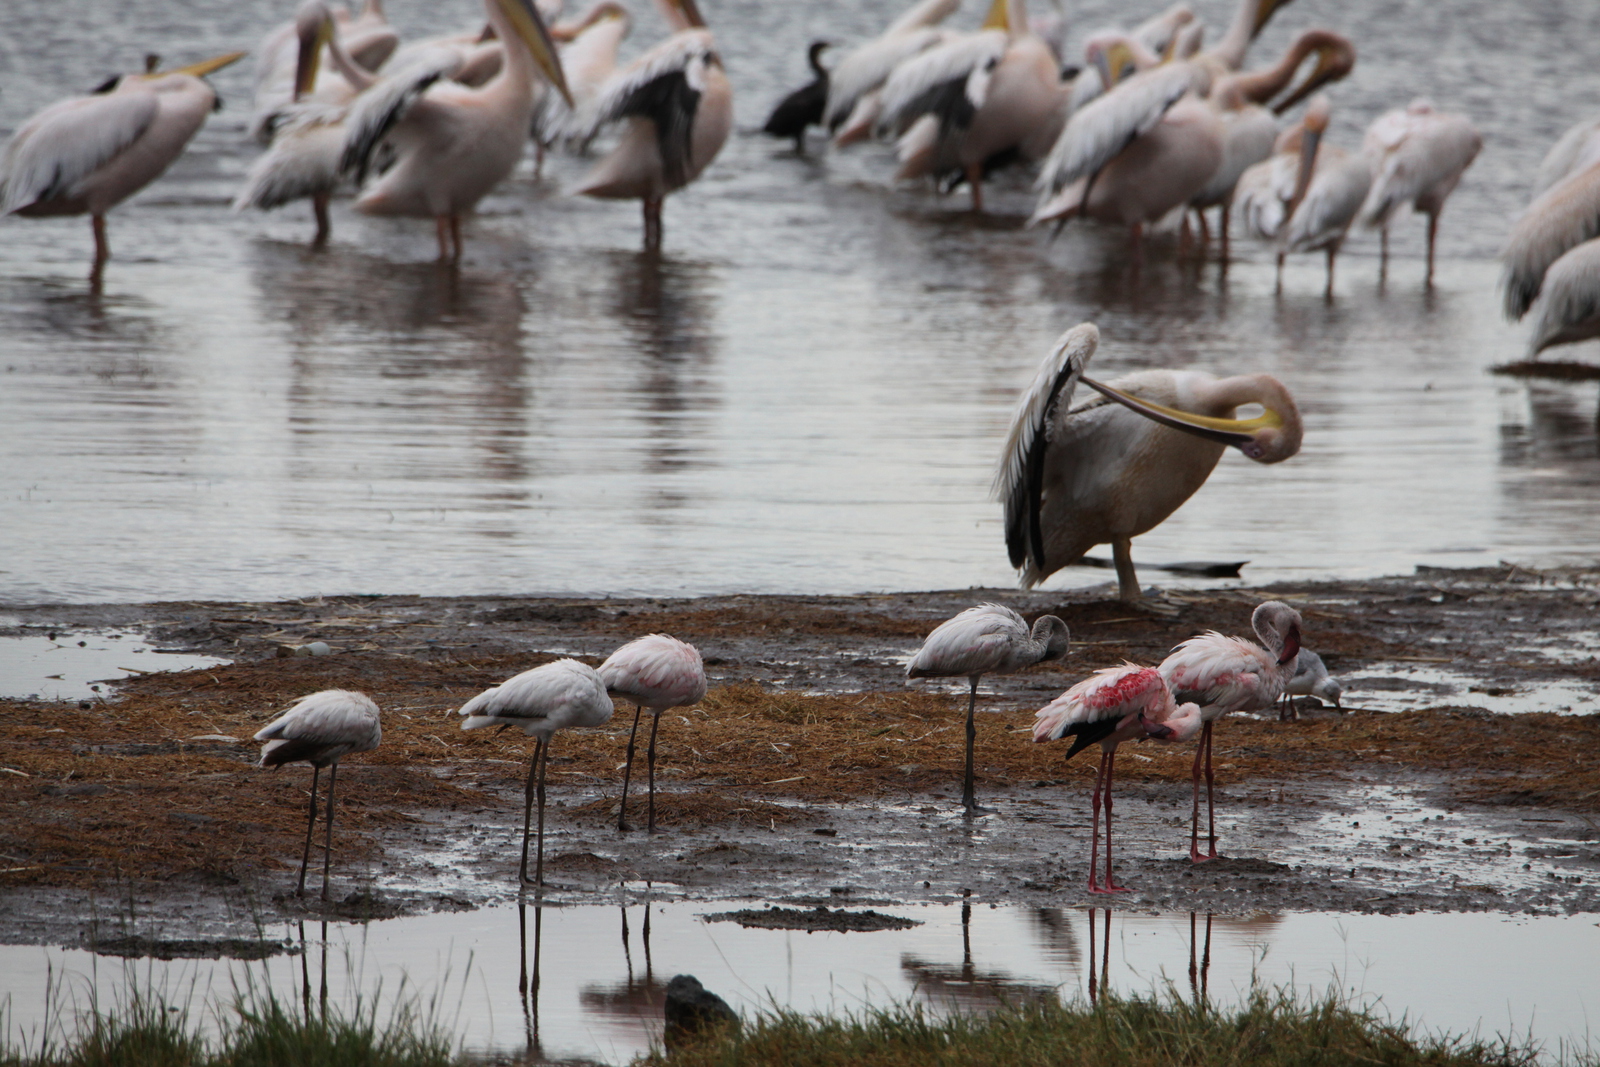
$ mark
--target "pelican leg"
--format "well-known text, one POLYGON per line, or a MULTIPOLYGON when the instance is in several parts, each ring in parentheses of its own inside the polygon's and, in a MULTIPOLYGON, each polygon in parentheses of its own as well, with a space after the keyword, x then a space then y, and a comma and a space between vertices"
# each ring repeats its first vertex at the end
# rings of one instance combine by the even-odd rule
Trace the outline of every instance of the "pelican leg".
MULTIPOLYGON (((1088 883, 1088 890, 1092 894, 1101 893, 1096 876, 1099 848, 1099 819, 1101 804, 1102 788, 1106 765, 1106 754, 1103 750, 1097 772, 1091 800, 1092 811, 1091 856, 1088 883)), ((1091 948, 1091 960, 1094 955, 1091 948)))
POLYGON ((448 222, 448 216, 436 216, 436 235, 439 252, 438 257, 439 263, 448 262, 450 258, 448 222))
POLYGON ((659 712, 654 712, 651 732, 647 749, 648 785, 647 816, 647 833, 655 833, 654 794, 654 776, 656 760, 656 737, 661 716, 659 712))
POLYGON ((1219 231, 1222 261, 1224 265, 1230 260, 1229 234, 1231 215, 1231 203, 1224 203, 1221 208, 1221 214, 1219 224, 1219 231))
POLYGON ((1195 211, 1199 230, 1199 237, 1203 258, 1205 250, 1209 248, 1211 237, 1209 224, 1204 209, 1199 209, 1195 211))
POLYGON ((330 783, 326 811, 326 827, 323 883, 321 899, 325 904, 328 898, 329 873, 331 861, 332 830, 334 818, 334 803, 337 769, 338 763, 334 762, 330 768, 330 783))
POLYGON ((525 786, 525 804, 523 841, 521 865, 519 871, 519 880, 523 883, 527 882, 527 866, 531 815, 536 796, 535 787, 535 779, 540 767, 540 759, 544 746, 543 739, 536 738, 535 749, 531 760, 527 782, 525 786))
POLYGON ((965 176, 971 190, 972 206, 972 212, 981 214, 983 210, 982 186, 983 172, 981 163, 967 165, 965 169, 965 176))
POLYGON ((618 826, 619 832, 626 832, 631 829, 626 820, 626 806, 631 774, 631 768, 635 755, 636 747, 635 742, 640 719, 642 712, 642 705, 636 704, 636 712, 626 752, 626 762, 618 826))
POLYGON ((969 816, 976 813, 979 809, 975 801, 974 783, 975 711, 975 704, 980 675, 973 675, 969 680, 970 690, 966 721, 965 738, 966 750, 962 805, 969 816))
POLYGON ((662 241, 662 220, 661 216, 662 198, 646 197, 642 200, 644 220, 644 250, 648 253, 660 253, 662 241))
POLYGON ((1131 538, 1123 538, 1112 541, 1113 553, 1119 588, 1119 599, 1128 602, 1134 602, 1141 599, 1142 595, 1131 556, 1131 538))
POLYGON ((1281 293, 1283 286, 1283 270, 1285 262, 1285 253, 1281 250, 1277 253, 1276 262, 1276 277, 1275 288, 1277 292, 1281 293))
POLYGON ((1379 281, 1381 285, 1386 279, 1388 252, 1388 238, 1387 223, 1380 228, 1380 268, 1379 281))
POLYGON ((1427 216, 1427 250, 1425 280, 1425 287, 1431 287, 1433 282, 1435 255, 1435 245, 1438 217, 1436 212, 1429 212, 1427 216))
POLYGON ((331 231, 329 216, 329 196, 325 193, 318 193, 313 196, 312 201, 316 225, 316 231, 312 244, 313 248, 320 248, 326 245, 331 231))
POLYGON ((461 230, 461 218, 459 214, 451 214, 449 218, 450 235, 453 247, 450 259, 451 263, 459 263, 462 257, 464 245, 461 230))
POLYGON ((1144 254, 1143 223, 1134 223, 1130 230, 1133 264, 1138 267, 1143 264, 1144 254))
POLYGON ((1198 849, 1198 821, 1200 802, 1200 783, 1202 771, 1202 762, 1212 730, 1212 723, 1206 722, 1203 726, 1200 740, 1197 746, 1192 769, 1193 803, 1192 812, 1190 857, 1192 862, 1197 863, 1203 862, 1210 857, 1201 856, 1198 849))
POLYGON ((317 812, 317 791, 320 773, 320 767, 313 765, 314 774, 310 794, 309 816, 303 852, 302 861, 299 872, 296 895, 303 898, 305 876, 309 861, 309 854, 317 812))
POLYGON ((111 256, 107 234, 105 216, 101 214, 94 214, 92 218, 92 229, 95 246, 95 256, 94 267, 97 272, 111 256))
POLYGON ((1102 801, 1105 814, 1106 830, 1105 844, 1106 852, 1106 875, 1102 892, 1110 893, 1129 892, 1128 887, 1115 883, 1112 870, 1112 837, 1113 787, 1115 748, 1106 753, 1105 783, 1102 801))
POLYGON ((1325 300, 1332 301, 1334 293, 1334 268, 1337 251, 1337 245, 1330 245, 1326 252, 1327 267, 1326 276, 1325 300))

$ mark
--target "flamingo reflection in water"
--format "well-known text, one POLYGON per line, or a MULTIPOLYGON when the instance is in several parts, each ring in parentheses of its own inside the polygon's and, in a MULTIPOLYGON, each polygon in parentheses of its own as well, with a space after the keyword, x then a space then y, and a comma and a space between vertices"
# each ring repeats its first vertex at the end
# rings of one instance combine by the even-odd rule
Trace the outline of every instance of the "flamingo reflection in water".
POLYGON ((538 1000, 541 981, 540 964, 542 937, 542 898, 536 897, 532 906, 534 914, 531 974, 528 963, 529 947, 527 916, 529 904, 525 897, 518 897, 520 963, 518 992, 524 1015, 528 1054, 531 1062, 542 1062, 543 1057, 539 1039, 538 1000))
POLYGON ((628 915, 629 906, 625 900, 620 909, 620 930, 626 973, 625 981, 616 983, 587 985, 579 991, 579 1002, 585 1011, 634 1025, 647 1022, 651 1024, 662 1018, 666 1000, 667 983, 654 977, 651 949, 651 903, 647 897, 643 903, 643 916, 641 934, 644 966, 642 975, 636 974, 631 948, 630 927, 628 915))
POLYGON ((1012 1004, 1049 1001, 1057 995, 1058 987, 1051 984, 1036 984, 1022 981, 1009 969, 982 970, 974 963, 972 947, 972 926, 973 910, 970 889, 964 889, 961 911, 963 957, 959 967, 923 958, 912 953, 902 953, 900 967, 919 995, 938 1006, 967 1010, 990 1010, 1012 1004))

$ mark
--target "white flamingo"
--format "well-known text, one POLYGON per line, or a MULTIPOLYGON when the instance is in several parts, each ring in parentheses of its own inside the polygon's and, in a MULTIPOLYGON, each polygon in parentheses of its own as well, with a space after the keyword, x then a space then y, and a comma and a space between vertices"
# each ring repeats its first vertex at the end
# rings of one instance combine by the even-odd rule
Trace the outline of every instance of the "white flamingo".
POLYGON ((1016 610, 988 602, 967 609, 935 628, 907 666, 907 678, 932 677, 967 677, 970 683, 965 733, 965 756, 962 805, 969 816, 981 810, 974 799, 975 705, 979 681, 983 675, 1013 673, 1042 662, 1064 658, 1071 640, 1067 625, 1058 617, 1051 615, 1040 616, 1030 628, 1016 610))
POLYGON ((637 732, 643 708, 650 708, 653 718, 647 750, 648 780, 647 832, 655 832, 654 794, 655 790, 656 740, 661 714, 668 709, 695 705, 705 696, 707 684, 702 657, 695 646, 663 634, 651 634, 628 643, 615 651, 598 669, 609 695, 635 703, 636 713, 628 743, 618 825, 619 831, 627 831, 626 806, 637 732))
POLYGON ((317 816, 317 789, 321 768, 330 767, 330 780, 327 793, 325 854, 321 900, 327 900, 337 768, 340 758, 351 753, 373 751, 382 742, 379 707, 363 693, 341 690, 323 690, 302 699, 254 735, 255 740, 265 742, 258 765, 269 768, 302 761, 313 765, 308 824, 296 892, 303 897, 312 836, 317 816))
POLYGON ((538 845, 534 885, 542 887, 545 785, 549 746, 555 732, 564 728, 602 726, 611 719, 614 707, 598 671, 576 660, 562 659, 525 671, 471 699, 459 709, 463 731, 493 726, 519 728, 536 740, 526 783, 520 882, 528 884, 527 870, 530 816, 536 801, 538 810, 538 845))

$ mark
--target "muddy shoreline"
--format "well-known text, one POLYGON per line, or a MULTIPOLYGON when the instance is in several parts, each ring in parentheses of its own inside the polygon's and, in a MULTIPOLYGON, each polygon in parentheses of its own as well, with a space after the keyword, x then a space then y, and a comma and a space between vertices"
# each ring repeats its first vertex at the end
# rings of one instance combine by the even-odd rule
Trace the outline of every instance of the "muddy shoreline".
POLYGON ((525 740, 460 734, 449 713, 476 690, 559 654, 597 661, 623 640, 661 629, 697 643, 714 687, 704 706, 662 720, 661 834, 619 833, 614 822, 628 718, 619 713, 605 729, 557 741, 548 847, 550 899, 575 903, 622 882, 672 898, 852 907, 964 898, 1062 906, 1085 903, 1089 761, 1027 742, 1032 711, 1090 670, 1124 660, 1151 662, 1198 629, 1245 633, 1252 605, 1270 596, 1292 601, 1306 615, 1308 640, 1346 685, 1345 709, 1307 707, 1299 723, 1239 720, 1218 729, 1218 827, 1225 859, 1195 867, 1186 859, 1190 753, 1136 745, 1118 762, 1118 875, 1135 889, 1119 906, 1203 911, 1600 911, 1600 719, 1585 702, 1600 689, 1595 637, 1600 572, 1528 572, 1510 566, 1362 581, 1165 592, 1142 610, 1108 600, 1104 589, 1064 592, 982 590, 830 597, 753 596, 671 599, 349 597, 267 603, 6 607, 10 635, 117 627, 145 632, 159 646, 230 657, 231 666, 129 680, 109 702, 0 701, 0 859, 0 941, 81 944, 97 939, 218 940, 316 911, 287 896, 299 850, 305 774, 253 770, 250 733, 293 698, 330 685, 366 690, 385 708, 385 747, 342 773, 333 914, 354 919, 479 906, 514 897, 525 740), (970 821, 959 814, 958 686, 905 684, 902 662, 937 622, 981 599, 1065 617, 1075 640, 1068 660, 983 684, 979 796, 995 813, 970 821), (1519 702, 1526 715, 1490 714, 1496 703, 1519 702), (289 654, 319 640, 330 655, 289 654))

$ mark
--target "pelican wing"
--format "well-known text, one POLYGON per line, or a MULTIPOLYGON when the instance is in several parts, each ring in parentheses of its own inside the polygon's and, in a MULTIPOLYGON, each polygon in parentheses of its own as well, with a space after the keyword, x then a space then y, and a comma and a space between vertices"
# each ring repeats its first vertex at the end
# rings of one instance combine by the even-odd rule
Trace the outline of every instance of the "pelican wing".
POLYGON ((986 97, 991 72, 1004 54, 1009 42, 1008 35, 1002 30, 987 30, 961 37, 922 53, 898 66, 884 84, 879 127, 902 132, 921 115, 932 113, 940 118, 942 126, 965 128, 986 97))
POLYGON ((425 50, 379 80, 357 98, 346 116, 344 149, 340 165, 342 172, 353 172, 358 183, 364 181, 378 146, 411 111, 422 104, 424 94, 435 82, 452 77, 461 67, 464 58, 459 50, 440 47, 425 50))
POLYGON ((1565 253, 1550 266, 1544 277, 1531 348, 1535 354, 1548 347, 1590 339, 1600 334, 1600 239, 1591 239, 1565 253))
POLYGON ((37 113, 19 129, 0 158, 0 214, 8 214, 39 202, 75 196, 79 185, 143 135, 157 116, 158 104, 154 91, 114 91, 60 101, 37 113))
POLYGON ((1552 264, 1571 249, 1600 235, 1600 162, 1558 182, 1533 201, 1514 225, 1500 256, 1505 267, 1501 283, 1505 291, 1505 315, 1511 319, 1520 319, 1539 296, 1546 273, 1552 264))
POLYGON ((1360 211, 1361 222, 1368 227, 1384 227, 1398 206, 1414 202, 1426 192, 1441 200, 1448 194, 1483 146, 1481 137, 1466 116, 1444 113, 1407 111, 1403 120, 1391 120, 1392 112, 1378 118, 1364 139, 1362 154, 1373 160, 1371 189, 1360 211))
POLYGON ((1569 128, 1544 157, 1537 171, 1531 194, 1537 197, 1563 179, 1600 161, 1600 120, 1587 120, 1569 128))
POLYGON ((1297 154, 1280 153, 1246 169, 1236 183, 1234 195, 1234 211, 1243 219, 1247 232, 1260 240, 1275 241, 1279 236, 1287 216, 1287 208, 1292 199, 1299 164, 1297 154))
POLYGON ((279 128, 271 145, 250 167, 244 186, 232 205, 235 211, 251 208, 269 210, 295 200, 334 190, 339 185, 346 133, 342 124, 347 109, 316 102, 294 104, 283 113, 287 120, 279 128))
POLYGON ((1134 139, 1153 128, 1173 105, 1192 89, 1195 74, 1190 63, 1168 64, 1142 72, 1092 100, 1071 115, 1044 164, 1036 187, 1050 196, 1072 183, 1095 174, 1125 149, 1134 139))
POLYGON ((1019 400, 991 489, 995 498, 1002 503, 1008 553, 1012 565, 1021 568, 1031 561, 1039 568, 1044 567, 1041 519, 1044 456, 1055 412, 1069 409, 1076 385, 1097 346, 1100 333, 1095 325, 1087 322, 1064 332, 1019 400))
POLYGON ((1307 251, 1325 247, 1343 236, 1367 197, 1371 182, 1371 174, 1364 156, 1348 156, 1326 145, 1321 151, 1313 178, 1302 200, 1280 235, 1284 247, 1291 251, 1307 251))
POLYGON ((606 82, 598 92, 586 120, 578 124, 580 140, 592 137, 603 125, 632 115, 651 119, 656 125, 664 177, 669 185, 683 185, 689 177, 692 124, 704 84, 705 67, 715 54, 714 39, 708 30, 696 29, 680 31, 643 54, 606 82))
POLYGON ((897 32, 869 41, 840 59, 830 71, 827 103, 823 119, 830 130, 836 130, 853 111, 861 97, 883 85, 899 65, 946 39, 945 31, 929 28, 897 32))
POLYGON ((921 0, 897 18, 886 30, 884 36, 903 34, 917 29, 936 26, 960 7, 961 0, 921 0))

